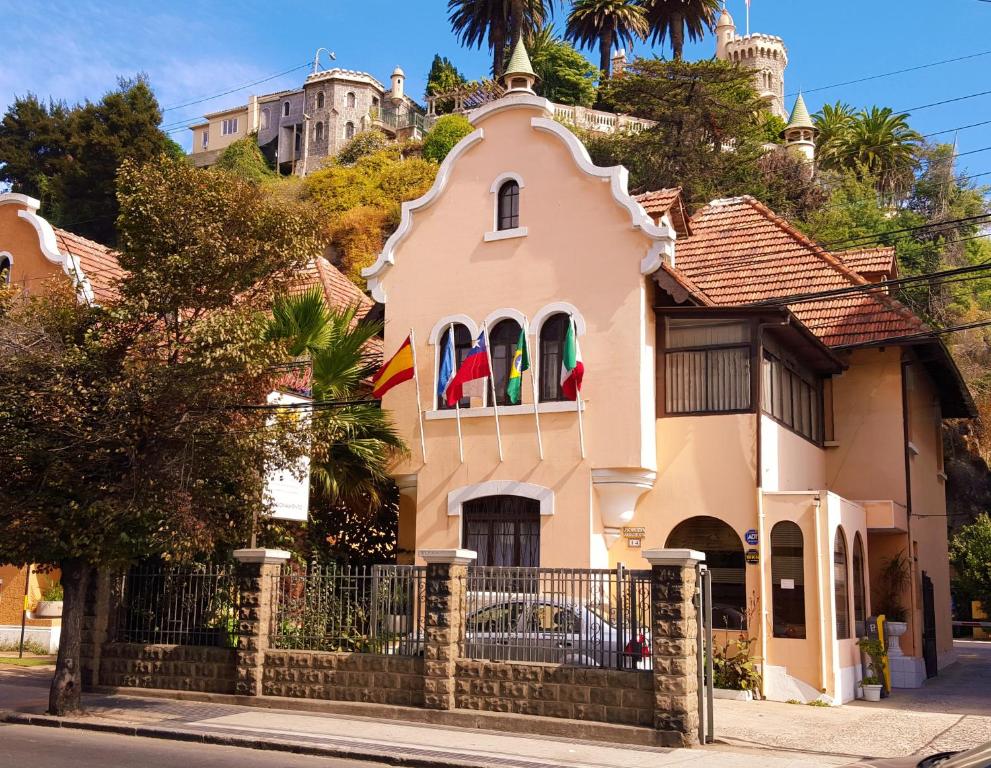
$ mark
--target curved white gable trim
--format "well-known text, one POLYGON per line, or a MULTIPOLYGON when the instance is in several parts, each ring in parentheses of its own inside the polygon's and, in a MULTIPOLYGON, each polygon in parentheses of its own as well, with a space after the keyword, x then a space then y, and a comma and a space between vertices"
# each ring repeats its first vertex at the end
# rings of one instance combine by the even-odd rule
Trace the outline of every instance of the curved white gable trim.
POLYGON ((428 337, 428 343, 432 345, 438 344, 440 339, 441 334, 446 332, 448 328, 452 323, 465 325, 471 334, 472 339, 476 338, 478 334, 478 327, 474 320, 468 316, 463 314, 453 314, 441 318, 433 327, 428 337))
POLYGON ((557 301, 544 306, 536 313, 531 322, 531 332, 539 338, 540 329, 545 321, 551 316, 558 313, 564 313, 572 315, 574 319, 577 333, 580 336, 585 335, 586 331, 586 323, 584 318, 580 311, 571 303, 562 301, 557 301))
POLYGON ((39 200, 23 194, 17 193, 4 193, 0 195, 0 205, 9 204, 19 204, 24 206, 35 212, 39 209, 41 204, 39 200))
POLYGON ((504 182, 511 180, 516 182, 520 189, 524 188, 525 184, 522 176, 514 172, 505 172, 496 177, 490 188, 490 193, 497 193, 504 182))
POLYGON ((554 115, 552 102, 532 93, 520 92, 518 93, 510 93, 498 99, 488 102, 469 113, 468 118, 471 123, 476 126, 489 117, 505 110, 523 107, 536 108, 542 110, 548 118, 554 115))
POLYGON ((539 502, 540 508, 540 515, 554 515, 554 493, 552 489, 535 484, 508 480, 495 480, 460 487, 448 493, 448 516, 461 516, 464 502, 495 495, 510 495, 533 499, 539 502))
POLYGON ((609 182, 614 199, 630 213, 632 227, 641 230, 653 241, 641 263, 641 273, 650 274, 657 270, 666 259, 673 266, 675 234, 674 230, 666 225, 656 226, 642 206, 628 194, 628 172, 623 166, 601 167, 594 165, 585 147, 574 134, 564 126, 553 119, 533 117, 530 124, 535 128, 555 135, 569 148, 576 163, 583 172, 590 176, 609 182))
POLYGON ((387 297, 383 282, 387 270, 395 263, 395 250, 410 231, 414 211, 427 207, 435 201, 446 186, 454 164, 461 154, 485 137, 483 131, 479 128, 466 136, 454 146, 442 162, 432 186, 424 195, 412 201, 403 202, 401 212, 401 221, 397 230, 390 236, 374 264, 362 270, 361 275, 367 279, 367 284, 373 298, 380 303, 386 303, 387 297))
POLYGON ((489 313, 484 320, 483 324, 486 329, 491 330, 495 324, 504 319, 513 319, 522 329, 525 325, 526 319, 523 313, 513 308, 500 308, 489 313))
POLYGON ((47 260, 62 267, 63 272, 72 280, 80 299, 89 304, 93 304, 94 296, 91 286, 76 257, 59 251, 55 233, 49 222, 36 214, 37 207, 29 210, 18 211, 18 216, 32 225, 38 234, 40 250, 47 260))

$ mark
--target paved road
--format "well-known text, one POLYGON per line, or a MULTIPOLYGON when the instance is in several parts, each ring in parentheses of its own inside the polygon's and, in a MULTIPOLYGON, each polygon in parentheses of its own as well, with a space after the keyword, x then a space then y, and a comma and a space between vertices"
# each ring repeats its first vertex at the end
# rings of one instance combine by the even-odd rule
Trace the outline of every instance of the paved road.
POLYGON ((0 766, 30 766, 34 768, 109 768, 175 768, 180 765, 202 768, 385 768, 381 763, 375 763, 260 751, 242 748, 199 744, 81 731, 30 726, 0 724, 0 766))

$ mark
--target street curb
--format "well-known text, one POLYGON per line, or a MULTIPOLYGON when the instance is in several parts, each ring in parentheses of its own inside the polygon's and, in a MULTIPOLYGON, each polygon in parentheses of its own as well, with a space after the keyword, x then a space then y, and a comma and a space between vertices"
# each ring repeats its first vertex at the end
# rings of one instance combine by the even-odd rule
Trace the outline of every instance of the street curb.
MULTIPOLYGON (((478 761, 466 756, 424 758, 374 750, 370 748, 310 745, 285 740, 212 733, 186 729, 127 725, 52 716, 0 710, 0 722, 12 724, 68 729, 233 747, 374 762, 411 768, 487 768, 506 763, 506 758, 478 761)), ((524 761, 535 768, 557 766, 561 764, 524 761)))

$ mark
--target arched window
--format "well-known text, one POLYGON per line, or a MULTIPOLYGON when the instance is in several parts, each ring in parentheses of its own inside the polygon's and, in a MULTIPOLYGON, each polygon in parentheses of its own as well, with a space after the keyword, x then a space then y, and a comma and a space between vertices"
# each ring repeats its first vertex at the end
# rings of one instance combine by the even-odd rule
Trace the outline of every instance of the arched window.
POLYGON ((519 228, 519 201, 520 191, 519 184, 514 180, 509 180, 502 184, 498 192, 497 231, 519 228))
POLYGON ((855 632, 857 637, 863 637, 866 633, 866 594, 864 568, 865 559, 862 540, 859 532, 857 532, 854 539, 853 560, 853 587, 855 632))
POLYGON ((269 127, 270 113, 269 108, 262 109, 261 118, 261 129, 265 130, 269 127))
POLYGON ((522 327, 513 319, 504 319, 494 325, 488 332, 488 341, 492 364, 493 383, 496 395, 496 401, 498 405, 507 405, 511 404, 508 398, 507 391, 510 369, 522 327))
POLYGON ((496 495, 466 501, 462 509, 463 525, 462 546, 477 553, 476 566, 502 566, 539 567, 540 541, 540 503, 534 499, 509 495, 496 495))
POLYGON ((546 319, 540 329, 539 346, 539 396, 541 402, 562 401, 566 399, 561 388, 561 369, 563 353, 570 317, 564 312, 553 315, 546 319))
POLYGON ((315 141, 320 142, 323 140, 324 132, 324 122, 317 122, 315 126, 315 141))
POLYGON ((835 535, 833 556, 834 584, 834 598, 836 618, 836 639, 848 639, 850 635, 848 578, 847 573, 847 547, 842 527, 838 527, 835 535))
POLYGON ((358 101, 357 97, 354 95, 354 91, 348 91, 347 102, 348 100, 348 107, 353 110, 358 101))
MULTIPOLYGON (((462 324, 453 324, 453 334, 455 358, 454 371, 458 369, 472 348, 472 337, 468 328, 462 324)), ((438 340, 438 369, 437 373, 438 391, 440 384, 440 368, 443 362, 443 355, 447 347, 449 336, 449 331, 445 330, 438 340)), ((442 392, 437 391, 437 408, 441 410, 453 409, 457 406, 448 406, 442 392)), ((470 397, 463 397, 459 404, 463 408, 470 407, 470 397)))
POLYGON ((719 629, 746 629, 746 571, 744 550, 740 538, 728 524, 714 517, 698 516, 686 520, 678 524, 667 538, 666 547, 694 549, 705 553, 706 564, 712 575, 713 627, 719 629))
POLYGON ((783 521, 774 525, 771 531, 773 630, 774 637, 802 639, 806 638, 803 535, 800 528, 795 522, 783 521))
POLYGON ((3 255, 5 256, 0 257, 0 284, 7 285, 11 285, 12 273, 12 263, 9 256, 3 255))
POLYGON ((344 137, 347 141, 353 138, 355 133, 355 128, 354 123, 350 122, 346 122, 344 130, 344 137))
POLYGON ((323 109, 325 104, 325 96, 323 91, 317 92, 316 101, 316 105, 317 109, 323 109))
POLYGON ((290 103, 289 101, 285 101, 283 107, 283 116, 288 117, 290 113, 290 103))

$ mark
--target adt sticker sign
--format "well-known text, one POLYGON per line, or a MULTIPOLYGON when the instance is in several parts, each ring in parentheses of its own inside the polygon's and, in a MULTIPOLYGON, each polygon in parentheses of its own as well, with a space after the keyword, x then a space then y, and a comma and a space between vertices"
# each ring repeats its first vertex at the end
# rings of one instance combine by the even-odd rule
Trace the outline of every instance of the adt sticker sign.
MULTIPOLYGON (((306 521, 308 517, 310 474, 310 460, 308 454, 299 458, 293 467, 268 471, 264 493, 266 501, 270 504, 272 512, 270 516, 275 519, 295 521, 306 521)), ((309 398, 282 392, 271 392, 267 399, 269 405, 299 406, 311 402, 309 398)), ((287 408, 286 412, 290 418, 297 420, 302 428, 307 428, 309 419, 308 408, 287 408)))
POLYGON ((748 545, 752 546, 756 546, 758 543, 758 532, 754 529, 748 529, 745 534, 745 540, 748 545))

